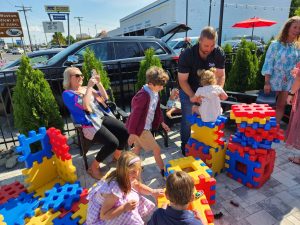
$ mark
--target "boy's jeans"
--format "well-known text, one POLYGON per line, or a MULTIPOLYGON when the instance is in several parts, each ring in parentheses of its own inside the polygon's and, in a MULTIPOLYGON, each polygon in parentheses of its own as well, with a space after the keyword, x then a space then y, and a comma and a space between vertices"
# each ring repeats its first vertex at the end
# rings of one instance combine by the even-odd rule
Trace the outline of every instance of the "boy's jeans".
POLYGON ((181 147, 183 155, 185 155, 184 152, 185 154, 184 148, 185 150, 185 145, 190 137, 191 129, 191 124, 186 120, 187 116, 192 114, 192 105, 193 105, 190 101, 190 100, 189 96, 185 94, 183 90, 180 90, 179 93, 181 104, 182 115, 181 124, 180 134, 181 138, 181 147))

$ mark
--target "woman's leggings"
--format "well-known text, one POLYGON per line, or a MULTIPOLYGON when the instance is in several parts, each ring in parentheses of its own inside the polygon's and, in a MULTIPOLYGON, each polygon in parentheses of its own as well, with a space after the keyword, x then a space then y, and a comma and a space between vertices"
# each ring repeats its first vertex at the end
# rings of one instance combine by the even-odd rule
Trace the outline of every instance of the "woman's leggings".
POLYGON ((99 143, 103 145, 100 150, 97 154, 95 159, 99 162, 103 161, 106 158, 117 149, 124 149, 127 143, 127 142, 129 135, 127 130, 124 124, 120 121, 112 117, 108 116, 104 116, 103 121, 101 127, 96 133, 93 139, 93 142, 95 142, 99 143))

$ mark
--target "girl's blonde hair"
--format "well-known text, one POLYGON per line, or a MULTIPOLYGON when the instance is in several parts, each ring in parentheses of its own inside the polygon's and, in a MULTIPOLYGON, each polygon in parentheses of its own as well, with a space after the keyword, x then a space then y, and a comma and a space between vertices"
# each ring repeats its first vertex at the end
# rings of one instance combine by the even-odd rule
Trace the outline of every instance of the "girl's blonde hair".
MULTIPOLYGON (((294 16, 290 18, 285 22, 285 23, 282 29, 278 35, 277 40, 284 44, 286 44, 287 43, 289 30, 291 26, 294 22, 300 22, 300 16, 294 16)), ((300 43, 300 34, 298 34, 298 35, 295 41, 294 40, 295 45, 299 47, 300 43)))
POLYGON ((201 86, 214 85, 216 84, 216 79, 215 74, 216 70, 215 68, 211 68, 208 70, 199 70, 198 69, 197 74, 200 79, 200 84, 201 86))
POLYGON ((124 193, 128 193, 131 189, 131 185, 129 175, 129 171, 132 169, 139 170, 139 174, 141 174, 141 162, 138 156, 132 152, 128 151, 124 152, 123 152, 117 162, 116 170, 113 171, 107 176, 106 181, 107 179, 109 183, 113 180, 116 180, 120 188, 124 193))

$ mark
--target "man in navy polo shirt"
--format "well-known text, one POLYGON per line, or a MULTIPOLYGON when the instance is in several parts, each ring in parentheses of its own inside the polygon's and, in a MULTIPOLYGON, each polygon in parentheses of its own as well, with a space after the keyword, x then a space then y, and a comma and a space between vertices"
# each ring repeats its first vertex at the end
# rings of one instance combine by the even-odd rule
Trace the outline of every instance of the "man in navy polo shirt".
POLYGON ((179 93, 181 104, 182 113, 181 128, 180 132, 181 136, 181 144, 182 154, 185 155, 185 146, 190 136, 191 130, 191 126, 187 120, 187 116, 192 114, 192 107, 193 103, 189 100, 195 93, 197 89, 200 85, 199 82, 199 78, 197 75, 197 70, 202 69, 206 70, 212 68, 212 67, 216 68, 216 74, 217 84, 223 87, 225 80, 225 55, 222 49, 218 46, 216 46, 217 34, 213 27, 205 27, 201 32, 199 40, 199 43, 181 53, 180 55, 178 69, 178 79, 180 87, 180 91, 179 93))

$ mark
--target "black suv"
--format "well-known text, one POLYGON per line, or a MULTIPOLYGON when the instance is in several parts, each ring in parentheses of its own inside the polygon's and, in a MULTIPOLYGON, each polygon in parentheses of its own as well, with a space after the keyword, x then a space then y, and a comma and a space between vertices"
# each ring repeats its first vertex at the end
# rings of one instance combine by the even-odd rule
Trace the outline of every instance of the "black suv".
MULTIPOLYGON (((99 39, 93 39, 81 41, 71 45, 57 54, 46 63, 48 64, 41 66, 37 66, 36 68, 41 70, 50 84, 54 94, 59 104, 62 105, 61 99, 63 74, 64 69, 71 65, 81 68, 83 60, 83 54, 87 48, 91 49, 95 54, 103 63, 111 81, 113 91, 117 101, 123 104, 127 101, 129 101, 136 91, 135 86, 137 76, 136 76, 139 69, 140 62, 144 57, 144 53, 146 49, 153 48, 156 54, 160 59, 164 69, 168 71, 170 75, 170 79, 175 79, 177 68, 178 56, 162 41, 153 37, 135 36, 127 37, 110 37, 99 39)), ((4 71, 0 71, 0 92, 3 96, 0 100, 0 109, 3 113, 4 106, 8 114, 11 110, 10 98, 11 94, 11 87, 13 87, 16 81, 15 71, 4 71)))

